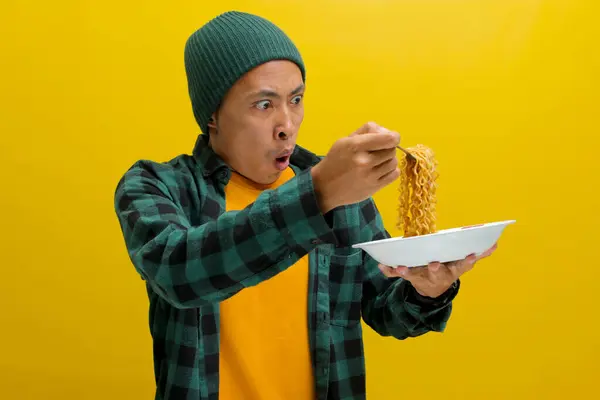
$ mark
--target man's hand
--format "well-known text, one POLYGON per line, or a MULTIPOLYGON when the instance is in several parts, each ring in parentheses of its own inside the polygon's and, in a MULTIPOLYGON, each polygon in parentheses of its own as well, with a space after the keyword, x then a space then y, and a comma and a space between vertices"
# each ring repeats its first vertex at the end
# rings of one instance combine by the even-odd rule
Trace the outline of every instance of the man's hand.
POLYGON ((397 179, 400 172, 398 166, 396 147, 400 141, 400 135, 381 127, 374 123, 367 123, 352 134, 335 142, 324 159, 311 170, 315 189, 321 211, 325 213, 336 207, 362 201, 370 197, 380 189, 397 179))
POLYGON ((497 243, 495 245, 483 253, 479 256, 471 255, 460 261, 444 264, 436 262, 431 263, 427 266, 409 268, 404 266, 400 266, 395 268, 379 264, 379 269, 388 277, 400 277, 410 282, 419 294, 426 297, 435 298, 447 291, 450 287, 459 277, 473 268, 476 262, 483 258, 488 257, 497 249, 497 243))

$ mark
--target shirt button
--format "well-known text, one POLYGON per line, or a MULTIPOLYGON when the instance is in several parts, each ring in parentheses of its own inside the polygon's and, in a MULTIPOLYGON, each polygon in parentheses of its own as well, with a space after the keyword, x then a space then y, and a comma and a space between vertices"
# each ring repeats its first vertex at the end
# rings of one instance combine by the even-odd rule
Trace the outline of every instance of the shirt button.
POLYGON ((314 239, 310 242, 315 245, 323 243, 322 242, 322 241, 318 239, 314 239))

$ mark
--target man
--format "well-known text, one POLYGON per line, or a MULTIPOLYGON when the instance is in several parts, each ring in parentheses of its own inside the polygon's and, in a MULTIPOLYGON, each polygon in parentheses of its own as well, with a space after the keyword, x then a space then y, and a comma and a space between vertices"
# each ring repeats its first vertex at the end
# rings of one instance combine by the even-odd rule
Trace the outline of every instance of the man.
POLYGON ((336 142, 323 159, 295 144, 304 115, 305 67, 296 47, 281 29, 261 17, 239 12, 228 12, 216 17, 190 36, 185 46, 185 63, 193 112, 201 129, 192 156, 181 155, 168 162, 137 161, 125 174, 116 188, 115 206, 132 263, 146 283, 150 304, 150 326, 154 344, 156 399, 365 399, 365 379, 361 319, 379 334, 402 339, 444 329, 459 287, 458 277, 473 266, 475 256, 451 265, 434 264, 416 269, 382 267, 366 254, 351 248, 351 244, 389 237, 371 196, 399 176, 395 149, 400 136, 371 122, 336 142))

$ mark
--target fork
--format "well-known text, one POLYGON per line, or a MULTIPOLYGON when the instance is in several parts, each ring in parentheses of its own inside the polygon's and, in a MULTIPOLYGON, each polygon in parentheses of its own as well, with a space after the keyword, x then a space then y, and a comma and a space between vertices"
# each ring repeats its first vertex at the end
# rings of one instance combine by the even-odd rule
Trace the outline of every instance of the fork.
POLYGON ((406 154, 407 159, 414 161, 416 160, 415 157, 406 150, 403 148, 399 146, 396 146, 397 148, 406 154))

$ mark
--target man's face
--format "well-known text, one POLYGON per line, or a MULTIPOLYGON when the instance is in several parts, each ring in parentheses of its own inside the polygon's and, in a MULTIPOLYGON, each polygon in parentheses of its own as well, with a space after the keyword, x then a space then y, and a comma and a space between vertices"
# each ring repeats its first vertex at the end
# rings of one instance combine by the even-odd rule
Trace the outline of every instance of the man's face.
POLYGON ((217 113, 213 115, 214 122, 209 123, 211 146, 233 169, 247 178, 259 184, 272 184, 288 166, 290 157, 295 145, 299 128, 303 120, 304 114, 303 100, 304 88, 301 72, 297 65, 289 61, 278 60, 266 63, 250 71, 237 81, 225 96, 217 113))

